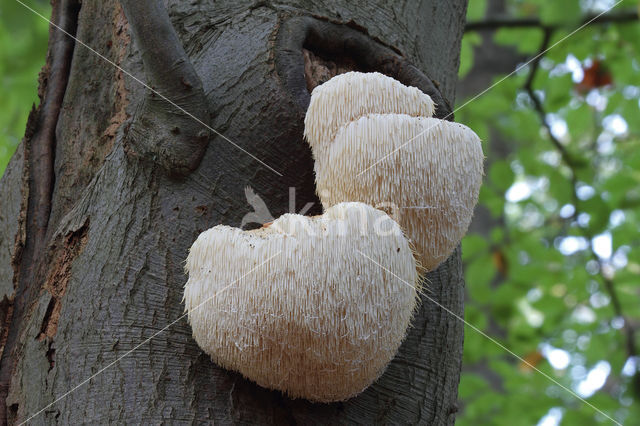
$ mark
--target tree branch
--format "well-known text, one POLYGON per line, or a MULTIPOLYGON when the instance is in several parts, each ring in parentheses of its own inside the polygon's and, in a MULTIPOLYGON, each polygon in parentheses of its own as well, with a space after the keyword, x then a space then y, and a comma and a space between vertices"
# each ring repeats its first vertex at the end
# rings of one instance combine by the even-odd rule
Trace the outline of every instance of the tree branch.
MULTIPOLYGON (((571 156, 563 144, 554 136, 546 119, 546 112, 542 103, 533 89, 533 82, 539 68, 539 64, 547 49, 554 29, 545 28, 543 38, 537 54, 530 64, 530 70, 524 88, 532 101, 534 109, 540 118, 542 124, 547 130, 551 142, 559 152, 563 161, 570 171, 570 177, 572 202, 575 207, 574 213, 568 220, 575 220, 579 213, 580 200, 577 193, 577 174, 576 169, 585 165, 571 156)), ((590 256, 598 263, 600 274, 605 291, 609 295, 615 315, 624 319, 624 326, 627 357, 638 358, 638 353, 635 340, 635 330, 623 313, 622 307, 613 281, 602 272, 603 262, 597 255, 593 246, 593 234, 586 229, 581 228, 583 236, 589 240, 589 246, 590 256)), ((634 390, 640 396, 640 374, 636 372, 632 379, 634 390)))
MULTIPOLYGON (((548 30, 552 30, 571 27, 573 25, 565 23, 551 24, 545 24, 540 19, 535 17, 529 18, 515 18, 507 16, 496 16, 485 20, 468 22, 465 27, 465 32, 472 31, 486 31, 495 30, 501 28, 538 28, 548 30)), ((601 15, 593 14, 587 15, 582 18, 578 26, 588 23, 592 24, 623 23, 638 21, 638 13, 631 9, 615 13, 601 15)))
POLYGON ((144 157, 152 158, 174 174, 183 175, 195 170, 199 164, 208 144, 209 132, 203 124, 198 122, 209 123, 208 108, 201 81, 185 52, 161 0, 120 0, 134 37, 140 50, 148 83, 155 92, 148 92, 146 98, 134 117, 133 122, 127 132, 125 142, 132 147, 134 152, 144 157))
POLYGON ((530 65, 530 71, 524 86, 524 89, 528 94, 533 104, 534 109, 538 115, 543 125, 547 130, 550 140, 561 155, 564 162, 569 166, 572 173, 572 181, 576 180, 573 168, 580 165, 578 161, 572 157, 566 148, 553 134, 550 126, 547 121, 545 112, 541 101, 536 94, 533 88, 533 82, 537 73, 540 62, 549 45, 553 30, 545 29, 544 36, 537 54, 532 61, 530 65))

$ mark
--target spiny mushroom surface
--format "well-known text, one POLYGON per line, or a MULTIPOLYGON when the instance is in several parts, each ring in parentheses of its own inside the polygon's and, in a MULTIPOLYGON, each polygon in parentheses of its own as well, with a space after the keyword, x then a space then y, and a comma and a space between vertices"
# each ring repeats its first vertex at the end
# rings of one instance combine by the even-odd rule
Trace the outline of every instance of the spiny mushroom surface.
POLYGON ((425 102, 415 95, 408 96, 402 104, 401 94, 391 103, 403 106, 389 112, 388 91, 379 88, 389 87, 391 78, 380 74, 351 73, 347 79, 351 84, 348 93, 335 93, 347 83, 336 84, 334 80, 343 78, 341 74, 314 89, 305 121, 305 134, 313 150, 317 192, 325 208, 344 201, 357 201, 388 209, 401 226, 414 245, 419 264, 428 270, 434 269, 450 255, 466 232, 477 200, 483 172, 483 155, 480 140, 474 132, 463 125, 425 116, 415 116, 425 102), (342 109, 357 102, 349 100, 340 106, 340 99, 353 97, 367 99, 367 113, 344 113, 342 109), (335 134, 326 131, 327 123, 341 123, 335 134), (359 85, 353 82, 358 75, 368 83, 359 85), (339 111, 332 118, 331 109, 339 111))
POLYGON ((406 86, 394 79, 377 72, 368 73, 354 72, 348 72, 336 76, 313 90, 311 100, 305 118, 305 136, 314 149, 322 145, 329 145, 336 135, 340 127, 364 115, 371 113, 399 113, 415 116, 432 116, 435 109, 434 100, 417 88, 406 86))
POLYGON ((361 203, 341 203, 326 210, 323 215, 314 217, 286 214, 274 221, 269 227, 250 231, 219 225, 202 233, 192 246, 186 263, 189 279, 185 286, 184 299, 195 341, 219 366, 237 371, 262 386, 283 391, 292 397, 324 402, 343 400, 358 394, 380 376, 403 340, 417 301, 417 271, 412 251, 398 224, 383 212, 361 203))

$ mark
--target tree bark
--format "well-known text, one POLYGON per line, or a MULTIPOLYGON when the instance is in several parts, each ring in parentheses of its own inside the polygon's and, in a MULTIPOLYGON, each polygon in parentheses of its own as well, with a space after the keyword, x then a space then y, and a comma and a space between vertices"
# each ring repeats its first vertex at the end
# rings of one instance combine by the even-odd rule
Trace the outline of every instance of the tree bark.
MULTIPOLYGON (((441 92, 443 104, 452 106, 466 6, 466 0, 401 2, 375 1, 253 1, 166 2, 170 20, 183 51, 148 53, 156 40, 172 40, 169 33, 145 41, 132 14, 138 13, 136 2, 125 1, 126 15, 116 0, 90 1, 54 0, 53 21, 109 59, 182 106, 197 109, 192 114, 232 141, 187 122, 182 112, 155 105, 154 93, 84 47, 52 28, 47 63, 41 75, 41 106, 32 112, 23 142, 6 170, 0 189, 0 307, 2 357, 0 367, 0 421, 7 423, 144 423, 375 424, 453 424, 462 352, 463 323, 424 297, 405 341, 383 376, 360 396, 337 404, 314 404, 261 388, 235 373, 220 369, 196 346, 184 317, 135 350, 129 352, 182 315, 183 262, 198 233, 219 223, 237 226, 251 209, 243 190, 248 186, 265 200, 275 218, 289 210, 290 188, 295 188, 295 210, 312 201, 314 206, 308 214, 319 212, 310 150, 302 137, 304 112, 298 87, 293 92, 281 59, 283 54, 307 56, 307 66, 335 66, 334 73, 367 65, 412 81, 416 78, 441 92), (283 29, 295 17, 329 23, 344 29, 341 47, 328 49, 312 41, 297 52, 282 52, 283 29), (350 59, 353 39, 365 40, 394 61, 386 65, 363 58, 350 59), (148 67, 164 53, 172 62, 165 71, 148 67), (184 97, 172 75, 186 75, 184 97), (180 62, 185 54, 191 65, 180 62)), ((430 298, 462 317, 464 289, 459 248, 448 261, 427 276, 430 298)))

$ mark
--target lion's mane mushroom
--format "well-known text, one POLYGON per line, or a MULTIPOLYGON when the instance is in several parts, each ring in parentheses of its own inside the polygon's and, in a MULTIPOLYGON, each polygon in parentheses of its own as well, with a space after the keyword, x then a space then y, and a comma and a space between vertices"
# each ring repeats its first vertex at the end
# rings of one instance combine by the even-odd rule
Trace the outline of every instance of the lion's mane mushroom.
POLYGON ((348 72, 334 77, 325 83, 314 88, 305 119, 305 136, 314 150, 324 145, 328 146, 335 137, 340 127, 362 116, 372 113, 389 113, 431 117, 436 109, 432 98, 415 87, 409 87, 392 78, 376 72, 369 73, 353 72, 348 72))
POLYGON ((381 74, 348 73, 337 76, 314 89, 305 121, 305 135, 312 148, 315 162, 317 192, 325 208, 343 201, 358 201, 380 207, 390 208, 394 216, 415 246, 419 263, 430 271, 450 255, 466 232, 477 200, 483 171, 483 155, 480 141, 476 134, 466 126, 430 117, 431 112, 419 113, 428 102, 423 99, 430 97, 422 92, 417 96, 413 87, 395 91, 390 97, 388 87, 398 87, 401 83, 381 74), (366 99, 366 113, 359 107, 360 103, 351 99, 366 99), (351 105, 359 106, 355 112, 344 112, 351 105), (359 77, 366 83, 358 84, 359 77), (404 92, 410 95, 402 100, 404 92))
POLYGON ((282 390, 290 396, 325 402, 347 399, 361 392, 382 373, 403 340, 417 300, 417 280, 416 265, 411 249, 398 224, 383 212, 361 203, 341 203, 326 210, 323 215, 314 217, 286 214, 265 228, 249 231, 218 225, 201 234, 191 248, 186 265, 189 277, 184 294, 185 305, 196 342, 219 366, 237 371, 264 387, 282 390))

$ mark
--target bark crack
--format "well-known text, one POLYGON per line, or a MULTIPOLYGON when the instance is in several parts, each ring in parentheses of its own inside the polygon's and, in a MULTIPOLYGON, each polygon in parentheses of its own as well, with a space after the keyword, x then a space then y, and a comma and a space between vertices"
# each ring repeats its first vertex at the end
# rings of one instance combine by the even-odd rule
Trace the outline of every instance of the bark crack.
POLYGON ((78 230, 67 233, 63 240, 61 245, 57 242, 50 248, 53 253, 53 258, 48 264, 48 269, 50 272, 43 286, 52 296, 46 311, 37 339, 42 340, 48 337, 52 339, 56 335, 59 318, 62 307, 62 299, 66 292, 67 286, 71 276, 71 269, 74 261, 84 247, 88 239, 89 219, 78 230))
POLYGON ((58 241, 52 245, 52 249, 55 253, 53 260, 49 265, 50 272, 44 285, 45 289, 49 290, 54 297, 61 297, 64 293, 70 277, 71 267, 74 260, 84 247, 88 239, 89 219, 87 218, 82 226, 78 229, 74 231, 68 232, 59 244, 60 237, 57 238, 58 241), (60 246, 60 250, 56 249, 60 246))
POLYGON ((10 326, 13 313, 13 298, 8 298, 6 295, 1 302, 0 300, 0 324, 2 328, 0 330, 0 358, 4 350, 5 344, 7 339, 9 327, 10 326))

